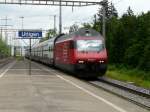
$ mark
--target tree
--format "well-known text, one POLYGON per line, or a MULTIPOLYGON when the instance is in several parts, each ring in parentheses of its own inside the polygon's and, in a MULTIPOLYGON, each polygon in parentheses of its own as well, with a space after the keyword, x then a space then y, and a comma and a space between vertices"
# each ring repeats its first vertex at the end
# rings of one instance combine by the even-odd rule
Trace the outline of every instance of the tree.
POLYGON ((46 35, 46 37, 42 38, 41 38, 40 42, 46 41, 47 40, 56 36, 57 34, 56 30, 53 29, 49 29, 49 30, 46 35))
MULTIPOLYGON (((105 3, 102 4, 105 5, 106 17, 108 20, 110 13, 109 8, 109 4, 108 0, 106 0, 105 3)), ((98 12, 97 16, 98 14, 99 20, 100 21, 102 21, 103 15, 103 7, 99 8, 98 12)))
MULTIPOLYGON (((113 17, 118 17, 118 13, 113 3, 111 1, 111 3, 107 0, 106 1, 104 4, 105 5, 106 17, 107 20, 112 18, 113 17)), ((102 7, 98 10, 98 14, 97 14, 99 18, 99 21, 102 21, 103 15, 103 7, 102 7)))
POLYGON ((127 15, 131 16, 135 15, 134 14, 130 6, 129 6, 127 11, 127 15))
MULTIPOLYGON (((109 58, 109 62, 114 64, 118 63, 121 64, 140 69, 147 71, 150 69, 150 57, 149 59, 150 53, 150 12, 146 13, 142 13, 141 15, 135 16, 130 6, 129 8, 128 8, 126 13, 123 14, 122 17, 118 18, 117 10, 115 9, 113 4, 107 1, 106 4, 106 37, 107 37, 106 41, 106 45, 108 52, 109 58)), ((97 15, 99 15, 99 20, 95 22, 95 18, 93 21, 93 24, 89 24, 94 26, 91 27, 99 31, 102 29, 102 10, 101 8, 97 15), (101 27, 98 26, 101 25, 101 27)))
POLYGON ((138 31, 137 29, 138 33, 139 37, 138 35, 138 41, 142 42, 142 45, 139 47, 143 46, 142 47, 141 53, 138 66, 139 69, 144 69, 142 70, 149 71, 150 69, 150 57, 149 59, 150 53, 150 11, 146 14, 142 13, 142 16, 141 14, 138 18, 137 16, 138 22, 138 31))
POLYGON ((81 25, 85 28, 92 28, 92 24, 88 23, 84 23, 81 25))
POLYGON ((0 58, 4 58, 3 57, 9 56, 9 48, 6 44, 1 38, 0 36, 0 58))
POLYGON ((111 1, 110 6, 110 18, 115 17, 117 18, 118 17, 118 13, 113 3, 111 1))
POLYGON ((53 37, 57 35, 56 31, 53 29, 49 29, 48 33, 46 34, 46 38, 48 38, 48 39, 53 37))
POLYGON ((77 31, 79 28, 80 27, 76 24, 72 24, 74 25, 70 26, 69 31, 69 33, 77 31))
MULTIPOLYGON (((109 23, 109 19, 110 20, 113 18, 118 18, 118 13, 113 3, 111 2, 112 3, 108 2, 108 0, 105 1, 107 2, 103 3, 105 4, 106 16, 106 30, 107 32, 108 31, 108 27, 107 27, 109 23)), ((100 32, 101 34, 102 32, 102 26, 103 22, 102 24, 103 16, 103 7, 99 8, 99 9, 97 14, 98 18, 95 23, 95 18, 93 21, 93 28, 100 32)), ((108 33, 106 32, 106 36, 108 33)))

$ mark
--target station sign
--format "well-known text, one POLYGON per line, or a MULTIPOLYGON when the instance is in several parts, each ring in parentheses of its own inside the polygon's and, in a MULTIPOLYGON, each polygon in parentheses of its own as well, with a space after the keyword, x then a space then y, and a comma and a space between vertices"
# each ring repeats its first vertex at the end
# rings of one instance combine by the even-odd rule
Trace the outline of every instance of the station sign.
POLYGON ((21 30, 19 31, 18 32, 18 37, 24 39, 28 39, 32 38, 33 39, 37 39, 42 37, 42 31, 38 30, 21 30))

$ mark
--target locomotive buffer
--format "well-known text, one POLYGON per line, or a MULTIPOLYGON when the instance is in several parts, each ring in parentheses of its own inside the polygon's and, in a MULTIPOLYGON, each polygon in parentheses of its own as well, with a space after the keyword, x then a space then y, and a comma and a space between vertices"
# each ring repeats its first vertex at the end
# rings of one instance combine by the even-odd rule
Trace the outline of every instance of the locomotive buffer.
POLYGON ((40 39, 42 36, 42 31, 40 30, 21 30, 19 31, 18 32, 18 36, 19 38, 17 39, 29 39, 29 52, 30 50, 29 55, 29 75, 31 75, 31 48, 32 50, 31 45, 32 44, 31 41, 33 39, 40 39))

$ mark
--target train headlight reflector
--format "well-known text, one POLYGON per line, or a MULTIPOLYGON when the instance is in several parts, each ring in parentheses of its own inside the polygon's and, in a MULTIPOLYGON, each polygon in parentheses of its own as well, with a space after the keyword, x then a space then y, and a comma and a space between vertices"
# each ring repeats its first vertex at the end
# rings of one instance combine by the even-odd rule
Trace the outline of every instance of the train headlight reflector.
POLYGON ((84 61, 78 61, 78 63, 84 63, 84 61))
POLYGON ((104 61, 99 61, 100 63, 104 63, 104 61))

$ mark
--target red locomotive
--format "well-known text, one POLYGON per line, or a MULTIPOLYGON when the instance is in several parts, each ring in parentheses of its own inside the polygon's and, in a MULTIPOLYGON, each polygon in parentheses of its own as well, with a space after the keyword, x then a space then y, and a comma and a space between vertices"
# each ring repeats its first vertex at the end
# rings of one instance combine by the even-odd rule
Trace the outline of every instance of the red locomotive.
MULTIPOLYGON (((44 42, 40 43, 35 47, 31 50, 31 59, 37 61, 38 61, 55 66, 56 67, 73 73, 79 76, 84 77, 94 77, 103 76, 105 73, 107 69, 107 52, 105 46, 105 41, 103 37, 96 31, 92 29, 89 29, 83 28, 81 29, 80 29, 76 32, 69 34, 63 35, 59 35, 59 36, 48 40, 44 42)), ((26 57, 29 57, 29 52, 27 51, 26 57)))

